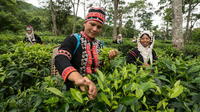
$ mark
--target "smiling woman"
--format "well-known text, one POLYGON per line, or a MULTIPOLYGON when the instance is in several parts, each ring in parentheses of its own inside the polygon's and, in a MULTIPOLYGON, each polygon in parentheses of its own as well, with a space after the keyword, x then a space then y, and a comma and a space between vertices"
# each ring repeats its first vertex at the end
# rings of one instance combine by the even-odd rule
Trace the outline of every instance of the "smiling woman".
MULTIPOLYGON (((95 83, 91 80, 86 77, 87 74, 91 74, 96 73, 99 66, 100 66, 100 62, 99 58, 100 48, 102 47, 100 41, 96 39, 96 36, 100 33, 105 22, 105 18, 106 14, 102 8, 90 8, 83 25, 84 29, 78 33, 72 35, 65 39, 58 49, 58 53, 55 57, 55 66, 58 71, 62 77, 66 84, 67 90, 75 86, 73 85, 79 86, 82 91, 85 91, 87 87, 88 88, 87 92, 90 99, 94 99, 96 97, 97 93, 97 89, 95 83)), ((112 59, 117 55, 117 51, 115 50, 110 50, 108 57, 112 59)))
POLYGON ((130 51, 129 52, 127 55, 127 63, 132 63, 138 65, 142 65, 147 66, 152 65, 155 60, 157 60, 156 52, 153 49, 154 42, 154 38, 152 33, 148 31, 145 31, 141 33, 137 40, 137 48, 134 49, 130 51))

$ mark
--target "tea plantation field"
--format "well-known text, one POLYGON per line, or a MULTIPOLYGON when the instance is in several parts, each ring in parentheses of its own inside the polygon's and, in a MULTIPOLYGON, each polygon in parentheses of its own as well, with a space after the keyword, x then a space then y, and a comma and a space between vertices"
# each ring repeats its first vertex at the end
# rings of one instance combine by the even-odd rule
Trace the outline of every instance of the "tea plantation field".
POLYGON ((111 38, 112 37, 99 37, 98 39, 104 42, 104 47, 99 59, 104 60, 105 64, 99 70, 96 74, 89 75, 88 77, 95 82, 98 89, 98 94, 96 100, 89 100, 86 93, 81 91, 77 88, 72 88, 68 91, 66 91, 64 82, 58 74, 54 76, 50 74, 50 65, 53 48, 59 45, 64 40, 65 36, 55 36, 40 34, 44 44, 40 45, 40 44, 31 45, 27 43, 22 42, 24 35, 8 34, 0 34, 0 108, 1 112, 115 112, 113 111, 120 112, 200 112, 200 47, 200 43, 194 42, 186 46, 184 50, 178 51, 172 48, 171 41, 156 40, 155 46, 155 50, 158 56, 158 59, 154 66, 145 68, 138 68, 134 65, 130 64, 126 64, 125 60, 126 54, 129 50, 135 47, 137 43, 132 43, 130 39, 126 39, 122 44, 113 44, 111 38), (115 48, 120 51, 120 55, 113 60, 109 60, 107 57, 109 48, 115 48))

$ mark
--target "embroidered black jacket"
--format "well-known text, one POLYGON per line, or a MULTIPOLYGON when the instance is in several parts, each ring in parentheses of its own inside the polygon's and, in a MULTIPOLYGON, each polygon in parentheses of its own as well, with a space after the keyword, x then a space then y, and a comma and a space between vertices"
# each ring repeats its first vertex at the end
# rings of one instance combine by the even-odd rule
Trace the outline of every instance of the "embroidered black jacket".
POLYGON ((82 31, 81 33, 80 44, 75 53, 73 53, 76 47, 78 41, 74 35, 72 35, 65 39, 58 50, 58 53, 56 57, 55 58, 55 64, 56 68, 62 76, 62 78, 66 81, 67 78, 70 73, 74 71, 78 71, 81 75, 94 73, 98 67, 99 65, 98 54, 100 51, 100 43, 99 41, 95 39, 91 39, 86 36, 82 31))

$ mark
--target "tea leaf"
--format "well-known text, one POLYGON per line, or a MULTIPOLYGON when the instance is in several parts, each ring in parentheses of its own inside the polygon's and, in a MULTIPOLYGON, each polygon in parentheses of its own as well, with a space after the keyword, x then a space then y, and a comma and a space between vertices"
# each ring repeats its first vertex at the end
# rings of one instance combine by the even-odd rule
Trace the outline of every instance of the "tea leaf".
POLYGON ((98 76, 99 74, 99 79, 102 81, 106 80, 105 79, 105 77, 103 73, 99 70, 97 70, 98 76))
POLYGON ((47 90, 61 97, 64 97, 64 94, 59 90, 56 88, 50 87, 45 89, 47 89, 47 90))
POLYGON ((172 87, 170 94, 169 92, 169 97, 172 98, 174 98, 180 95, 183 91, 184 87, 181 85, 180 84, 180 80, 175 83, 173 89, 172 87))
POLYGON ((120 103, 124 104, 124 105, 128 106, 132 104, 134 104, 132 103, 139 101, 137 100, 139 99, 134 96, 126 96, 122 98, 121 97, 120 103))
POLYGON ((79 90, 72 88, 70 88, 70 91, 72 95, 75 100, 81 103, 83 103, 83 100, 81 92, 79 90))
POLYGON ((188 73, 194 73, 200 71, 200 65, 196 66, 192 66, 188 71, 188 73))
POLYGON ((69 108, 69 104, 67 103, 66 102, 65 108, 65 112, 68 112, 69 108))
POLYGON ((97 77, 98 84, 101 90, 104 91, 104 87, 102 81, 98 78, 97 77))
POLYGON ((192 83, 200 83, 200 77, 195 78, 193 81, 192 79, 192 83))
POLYGON ((102 100, 108 105, 111 106, 111 104, 107 97, 104 93, 101 93, 100 95, 102 100))
POLYGON ((143 95, 143 90, 139 88, 137 88, 136 91, 136 96, 137 98, 141 98, 143 95))
POLYGON ((165 109, 168 104, 169 103, 165 101, 167 101, 167 99, 164 99, 160 101, 157 105, 157 109, 161 108, 162 105, 164 109, 165 109))

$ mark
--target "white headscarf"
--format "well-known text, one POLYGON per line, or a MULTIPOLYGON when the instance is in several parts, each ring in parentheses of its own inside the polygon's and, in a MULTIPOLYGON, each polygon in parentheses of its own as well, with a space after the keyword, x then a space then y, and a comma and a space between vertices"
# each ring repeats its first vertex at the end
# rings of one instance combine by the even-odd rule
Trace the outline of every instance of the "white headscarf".
POLYGON ((26 38, 28 38, 28 39, 33 45, 33 42, 37 41, 36 40, 34 34, 33 28, 29 26, 25 29, 27 30, 31 30, 32 31, 31 34, 27 33, 26 34, 26 38))
POLYGON ((152 32, 148 31, 145 31, 141 33, 137 40, 137 47, 140 52, 141 56, 142 55, 144 62, 144 63, 148 63, 149 59, 150 60, 150 64, 154 63, 153 62, 153 58, 152 51, 155 39, 154 38, 152 32), (146 47, 145 47, 140 43, 140 39, 143 34, 148 34, 151 38, 151 45, 146 47))

